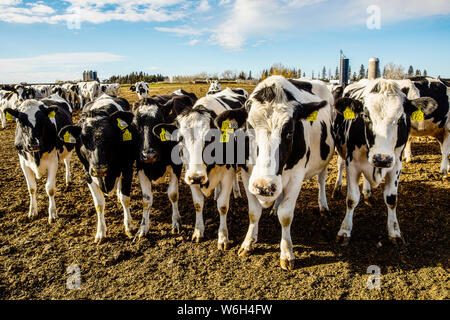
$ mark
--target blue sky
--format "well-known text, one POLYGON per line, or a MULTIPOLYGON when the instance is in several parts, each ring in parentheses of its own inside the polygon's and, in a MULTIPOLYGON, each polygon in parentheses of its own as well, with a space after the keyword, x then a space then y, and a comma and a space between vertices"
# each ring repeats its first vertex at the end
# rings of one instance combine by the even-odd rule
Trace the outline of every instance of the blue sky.
POLYGON ((313 70, 317 73, 324 66, 334 72, 338 62, 340 48, 349 57, 352 69, 357 72, 361 64, 367 65, 368 58, 377 56, 383 65, 391 62, 428 71, 428 75, 450 77, 450 1, 446 0, 261 0, 97 0, 39 1, 17 0, 0 0, 0 34, 2 45, 0 52, 0 83, 31 82, 48 82, 79 79, 83 70, 97 70, 101 78, 138 71, 168 75, 183 75, 204 72, 220 75, 224 70, 251 71, 254 76, 277 61, 291 67, 300 68, 310 77, 313 70))

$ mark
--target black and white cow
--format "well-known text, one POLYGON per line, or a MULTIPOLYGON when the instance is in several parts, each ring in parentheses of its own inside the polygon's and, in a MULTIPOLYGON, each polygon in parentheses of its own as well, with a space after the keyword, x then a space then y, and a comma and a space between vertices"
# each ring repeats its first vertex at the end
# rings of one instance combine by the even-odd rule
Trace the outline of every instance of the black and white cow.
POLYGON ((68 101, 74 109, 82 109, 82 101, 81 92, 80 88, 78 84, 70 83, 65 83, 61 85, 62 89, 63 96, 58 92, 52 92, 54 93, 58 93, 68 101))
POLYGON ((81 107, 82 109, 84 105, 89 102, 93 102, 96 98, 96 97, 100 95, 100 85, 98 81, 89 81, 85 82, 81 82, 77 83, 80 93, 81 107))
POLYGON ((334 121, 334 131, 337 149, 340 156, 344 160, 347 174, 347 207, 346 214, 336 238, 344 245, 348 245, 351 236, 353 211, 360 200, 359 179, 363 173, 363 194, 366 199, 371 197, 371 188, 377 187, 385 178, 384 192, 383 193, 385 202, 388 208, 387 226, 389 238, 394 242, 402 238, 396 214, 398 183, 402 168, 402 154, 408 139, 410 124, 410 115, 419 108, 425 112, 437 108, 435 100, 428 98, 421 98, 410 101, 401 90, 398 84, 392 80, 377 79, 363 82, 360 87, 347 87, 344 91, 344 97, 335 101, 336 117, 334 121))
POLYGON ((118 96, 120 87, 120 84, 116 83, 111 83, 113 84, 100 84, 99 87, 99 93, 97 94, 101 95, 101 94, 105 93, 111 96, 118 96))
POLYGON ((132 122, 134 116, 129 110, 129 103, 124 99, 104 95, 85 105, 79 122, 75 125, 67 126, 60 130, 59 135, 68 145, 75 145, 77 154, 83 166, 89 188, 94 202, 98 220, 95 242, 101 242, 106 235, 106 226, 104 217, 105 201, 104 195, 108 195, 116 190, 119 200, 123 207, 125 231, 128 237, 132 237, 130 229, 131 220, 130 209, 130 195, 134 162, 137 157, 138 144, 139 136, 135 127, 132 122))
POLYGON ((40 99, 45 98, 50 96, 51 94, 51 85, 32 85, 31 88, 35 90, 35 97, 33 98, 40 99))
POLYGON ((18 85, 12 86, 7 85, 2 87, 0 91, 0 117, 1 125, 3 129, 6 127, 6 118, 5 109, 7 108, 16 109, 24 100, 29 99, 34 99, 36 94, 35 90, 32 88, 27 88, 22 85, 18 85))
POLYGON ((70 163, 73 147, 63 145, 58 136, 58 130, 67 125, 72 124, 72 116, 70 107, 66 101, 58 97, 51 97, 40 101, 32 99, 23 101, 16 109, 8 108, 4 109, 15 118, 17 123, 15 139, 15 146, 19 154, 20 165, 25 176, 30 197, 30 205, 28 217, 32 218, 38 216, 38 210, 36 198, 36 192, 37 188, 35 178, 40 179, 47 171, 47 180, 45 188, 49 199, 49 215, 48 220, 50 224, 57 216, 57 211, 54 196, 56 192, 56 176, 58 164, 58 160, 63 160, 66 168, 66 187, 70 182, 70 163))
POLYGON ((207 95, 214 94, 219 92, 223 89, 221 89, 221 85, 219 81, 217 80, 212 80, 211 83, 207 93, 207 95))
POLYGON ((174 120, 176 113, 185 108, 192 108, 197 99, 187 95, 181 95, 174 93, 170 95, 160 95, 141 99, 133 105, 133 111, 135 114, 135 124, 140 135, 140 141, 139 158, 137 162, 137 171, 142 191, 143 201, 143 215, 140 227, 137 235, 141 237, 147 234, 149 229, 149 216, 152 206, 153 201, 152 184, 158 184, 164 181, 166 176, 170 176, 170 180, 168 190, 168 196, 172 206, 172 233, 180 232, 181 223, 181 219, 178 208, 178 181, 181 175, 182 167, 182 163, 176 163, 172 157, 172 150, 176 147, 177 142, 169 140, 161 141, 161 137, 156 137, 153 133, 153 129, 158 125, 164 123, 170 123, 174 120))
POLYGON ((220 217, 220 224, 218 234, 218 249, 223 250, 229 248, 229 241, 226 220, 229 204, 230 194, 235 179, 236 169, 234 155, 234 140, 228 138, 219 142, 221 135, 214 121, 218 115, 225 111, 235 108, 241 108, 246 100, 246 96, 238 94, 228 88, 216 94, 208 95, 199 99, 192 108, 186 107, 181 110, 174 108, 176 114, 175 121, 170 124, 162 124, 154 127, 154 132, 156 136, 164 139, 167 134, 175 141, 180 141, 182 157, 182 162, 185 168, 185 175, 184 180, 191 188, 196 216, 195 228, 191 239, 199 242, 204 235, 204 227, 203 214, 204 198, 210 196, 216 187, 220 185, 220 191, 217 196, 217 206, 220 217), (221 157, 217 153, 217 157, 213 156, 212 148, 218 146, 222 150, 221 157), (232 158, 227 164, 228 154, 232 153, 232 158))
POLYGON ((324 84, 305 80, 288 80, 281 76, 271 76, 258 84, 250 96, 245 108, 234 110, 222 115, 219 122, 225 119, 236 121, 239 126, 244 126, 247 117, 247 129, 249 137, 249 159, 246 167, 241 169, 241 175, 249 201, 249 228, 238 254, 244 257, 252 252, 258 237, 258 224, 263 208, 268 208, 278 202, 277 214, 282 228, 281 250, 280 263, 282 268, 291 270, 294 266, 294 256, 290 230, 296 202, 304 180, 318 176, 319 188, 319 205, 321 213, 328 211, 325 190, 327 167, 334 153, 334 142, 332 134, 331 104, 333 100, 331 95, 324 84), (325 93, 322 97, 318 92, 325 93))
MULTIPOLYGON (((440 173, 447 175, 450 171, 449 158, 450 154, 450 89, 441 80, 428 77, 414 77, 406 81, 412 82, 413 88, 407 92, 415 91, 416 97, 429 97, 435 100, 438 105, 436 109, 432 110, 427 110, 422 121, 416 121, 412 118, 411 125, 410 138, 406 146, 405 153, 405 161, 408 162, 412 160, 411 145, 411 138, 417 136, 430 136, 437 139, 441 147, 442 159, 440 167, 440 173)), ((408 88, 406 85, 400 88, 408 88)))
POLYGON ((138 96, 139 101, 140 100, 144 98, 148 97, 149 93, 149 88, 148 83, 141 81, 142 82, 138 82, 131 86, 130 89, 132 92, 136 92, 138 96))

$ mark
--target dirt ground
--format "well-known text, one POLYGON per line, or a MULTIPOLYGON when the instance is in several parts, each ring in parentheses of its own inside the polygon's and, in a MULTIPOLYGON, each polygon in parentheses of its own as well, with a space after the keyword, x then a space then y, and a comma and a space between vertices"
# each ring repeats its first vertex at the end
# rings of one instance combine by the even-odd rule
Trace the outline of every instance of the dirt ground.
MULTIPOLYGON (((48 198, 45 193, 45 180, 38 181, 38 194, 39 218, 30 222, 27 217, 29 198, 14 146, 15 123, 8 123, 7 129, 0 131, 0 192, 2 199, 0 206, 0 299, 450 299, 450 219, 449 180, 443 180, 438 174, 440 159, 439 144, 433 140, 424 138, 415 140, 412 146, 414 161, 404 165, 399 187, 398 219, 407 244, 398 248, 388 241, 386 228, 387 212, 380 187, 374 191, 375 203, 370 207, 360 202, 355 212, 353 233, 349 246, 343 248, 334 241, 345 211, 345 199, 330 199, 336 175, 336 155, 329 168, 327 192, 331 216, 324 222, 319 219, 317 199, 317 183, 315 179, 305 182, 298 200, 291 230, 296 258, 296 269, 287 273, 279 267, 279 245, 281 230, 277 217, 264 210, 260 223, 258 244, 253 255, 241 259, 237 253, 247 231, 248 217, 244 188, 240 185, 244 198, 231 200, 228 222, 230 238, 233 242, 231 249, 225 252, 217 250, 218 215, 213 199, 207 199, 204 212, 206 227, 204 241, 198 244, 190 241, 193 230, 195 214, 189 188, 181 181, 179 206, 184 229, 180 235, 171 235, 171 206, 166 194, 167 184, 154 187, 154 200, 149 236, 138 242, 130 241, 124 233, 122 210, 115 197, 107 199, 106 215, 107 239, 99 245, 94 244, 96 225, 96 214, 90 193, 81 173, 81 165, 74 153, 73 160, 73 184, 69 190, 64 191, 64 165, 59 166, 56 199, 59 218, 52 226, 47 223, 48 198), (77 290, 69 290, 66 284, 68 277, 67 268, 72 265, 79 266, 81 273, 81 287, 77 290), (379 266, 381 289, 367 289, 367 268, 372 265, 379 266)), ((142 208, 140 188, 136 176, 133 185, 131 209, 135 227, 139 225, 142 208)), ((206 93, 207 85, 182 85, 184 89, 202 96, 206 93)), ((151 93, 168 93, 178 89, 180 85, 151 87, 151 93)), ((123 87, 120 93, 132 101, 137 98, 123 87)), ((253 87, 245 86, 250 93, 253 87)))

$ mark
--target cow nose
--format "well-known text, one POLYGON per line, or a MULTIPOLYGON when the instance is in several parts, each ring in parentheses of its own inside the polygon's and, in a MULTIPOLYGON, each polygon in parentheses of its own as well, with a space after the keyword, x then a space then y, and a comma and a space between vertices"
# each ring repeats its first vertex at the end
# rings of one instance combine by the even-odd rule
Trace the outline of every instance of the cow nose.
POLYGON ((40 149, 39 143, 35 142, 34 142, 30 144, 29 147, 30 151, 34 152, 38 152, 40 149))
POLYGON ((372 161, 372 162, 375 167, 382 168, 388 168, 392 166, 393 161, 393 157, 383 154, 377 154, 373 156, 372 161))
POLYGON ((191 184, 198 184, 202 185, 206 183, 207 181, 207 179, 205 175, 199 174, 190 174, 187 179, 190 185, 191 184))
POLYGON ((153 163, 159 160, 160 156, 158 151, 151 149, 150 150, 142 152, 142 160, 147 163, 153 163))
POLYGON ((90 172, 91 176, 96 177, 102 177, 106 176, 107 172, 107 167, 105 166, 98 166, 96 167, 91 167, 91 168, 90 172))
POLYGON ((253 185, 255 192, 256 190, 257 195, 266 196, 273 196, 275 193, 277 189, 276 184, 272 183, 267 184, 263 184, 256 182, 253 185))

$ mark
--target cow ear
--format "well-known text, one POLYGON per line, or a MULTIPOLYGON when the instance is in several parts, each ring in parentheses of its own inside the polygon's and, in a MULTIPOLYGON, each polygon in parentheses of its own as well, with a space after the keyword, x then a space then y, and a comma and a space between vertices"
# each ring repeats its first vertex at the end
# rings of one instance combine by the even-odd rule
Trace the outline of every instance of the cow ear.
POLYGON ((248 114, 247 110, 243 106, 242 108, 230 110, 225 111, 220 114, 214 119, 214 123, 217 128, 221 130, 234 129, 242 128, 247 120, 248 114))
POLYGON ((192 108, 193 104, 193 102, 191 98, 187 96, 175 96, 163 105, 163 108, 164 112, 168 115, 172 115, 174 112, 176 116, 177 115, 181 114, 184 110, 192 108))
POLYGON ((162 141, 164 142, 167 141, 175 141, 177 140, 174 133, 176 132, 177 128, 177 126, 173 123, 167 124, 169 123, 162 123, 155 126, 152 131, 154 135, 162 141))
POLYGON ((135 85, 131 85, 133 86, 130 86, 130 90, 134 92, 135 90, 136 92, 136 88, 135 85))
POLYGON ((312 102, 298 105, 294 114, 295 119, 298 120, 305 119, 307 118, 317 111, 324 107, 328 104, 326 100, 322 100, 324 101, 316 102, 312 102))
POLYGON ((59 131, 58 135, 61 140, 66 144, 76 144, 77 140, 80 136, 82 128, 76 125, 69 125, 64 127, 59 131))
MULTIPOLYGON (((335 108, 337 112, 345 116, 344 112, 345 113, 347 113, 352 114, 350 113, 358 114, 362 112, 364 108, 362 102, 356 99, 346 97, 338 99, 335 103, 335 108)), ((355 117, 351 117, 349 118, 353 118, 355 117)))
POLYGON ((20 117, 20 112, 17 110, 9 108, 5 108, 4 111, 7 120, 19 119, 20 117))
POLYGON ((110 118, 114 124, 119 126, 120 129, 123 129, 123 127, 127 127, 121 122, 125 121, 127 125, 131 125, 132 122, 134 118, 134 114, 130 112, 126 111, 117 111, 110 115, 110 118), (119 118, 119 122, 118 120, 119 118))
POLYGON ((425 116, 429 116, 430 115, 437 109, 438 105, 438 104, 433 98, 427 97, 422 97, 417 99, 411 100, 405 99, 404 106, 405 113, 411 116, 413 112, 420 110, 425 116))
POLYGON ((42 112, 43 112, 50 118, 54 118, 55 116, 55 114, 58 109, 58 107, 54 106, 48 106, 48 107, 44 105, 40 105, 39 108, 42 112))

